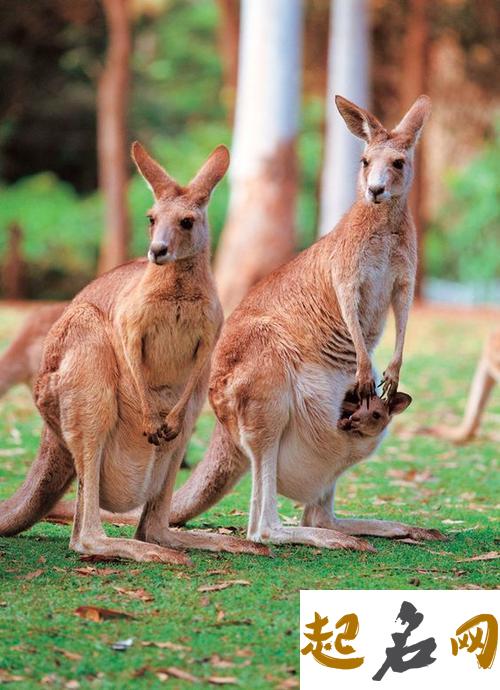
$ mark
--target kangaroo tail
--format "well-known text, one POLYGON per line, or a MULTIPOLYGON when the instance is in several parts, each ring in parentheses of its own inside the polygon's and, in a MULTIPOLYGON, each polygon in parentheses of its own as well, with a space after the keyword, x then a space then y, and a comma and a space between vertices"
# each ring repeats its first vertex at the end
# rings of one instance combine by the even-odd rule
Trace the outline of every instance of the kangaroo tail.
POLYGON ((217 421, 207 452, 203 459, 197 466, 186 482, 174 495, 172 501, 169 521, 171 525, 182 525, 192 518, 207 510, 229 492, 247 470, 249 466, 248 460, 233 442, 228 431, 217 421))
POLYGON ((4 395, 12 386, 21 383, 25 383, 31 386, 34 378, 38 371, 41 361, 45 337, 53 324, 61 315, 67 305, 66 301, 40 307, 33 312, 29 314, 11 344, 0 357, 0 396, 4 395))
POLYGON ((75 475, 75 470, 73 460, 68 450, 63 447, 53 432, 45 425, 38 455, 30 469, 24 482, 13 496, 0 504, 0 536, 12 536, 26 530, 46 515, 52 507, 62 496, 69 487, 75 475))

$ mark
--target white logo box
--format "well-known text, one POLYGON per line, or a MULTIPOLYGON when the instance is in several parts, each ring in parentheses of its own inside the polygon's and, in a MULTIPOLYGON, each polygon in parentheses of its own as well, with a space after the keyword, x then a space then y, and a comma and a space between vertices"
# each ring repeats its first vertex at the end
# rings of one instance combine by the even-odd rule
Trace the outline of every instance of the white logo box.
MULTIPOLYGON (((500 690, 500 653, 498 649, 491 669, 479 668, 476 656, 480 651, 470 652, 466 649, 459 649, 456 657, 452 653, 451 638, 457 638, 456 631, 461 625, 478 614, 492 614, 500 625, 500 590, 304 590, 300 593, 300 690, 362 690, 379 688, 383 690, 431 690, 435 688, 448 687, 454 690, 500 690), (389 668, 380 682, 372 679, 386 659, 386 649, 395 645, 390 634, 403 632, 407 626, 396 620, 404 601, 410 602, 425 617, 408 639, 407 647, 433 636, 437 646, 432 655, 437 660, 429 666, 396 673, 389 668), (361 667, 348 670, 330 668, 317 662, 311 653, 304 655, 301 650, 311 642, 304 636, 312 630, 305 625, 314 621, 316 612, 330 620, 322 630, 334 632, 329 641, 332 645, 331 650, 322 650, 327 654, 338 658, 365 657, 361 667), (359 630, 354 640, 343 642, 354 647, 355 652, 347 656, 340 655, 334 648, 334 639, 344 628, 335 629, 335 625, 343 615, 356 613, 359 621, 359 630)), ((487 625, 482 624, 483 640, 487 625)), ((476 625, 471 632, 476 633, 476 625)), ((407 655, 405 660, 415 655, 407 655)))

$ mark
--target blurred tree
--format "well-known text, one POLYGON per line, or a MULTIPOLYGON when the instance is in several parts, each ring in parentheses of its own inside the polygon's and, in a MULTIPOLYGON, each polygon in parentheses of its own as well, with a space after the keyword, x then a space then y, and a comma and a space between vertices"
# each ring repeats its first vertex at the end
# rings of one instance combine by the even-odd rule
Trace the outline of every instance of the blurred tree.
POLYGON ((24 262, 22 256, 22 240, 23 236, 22 229, 16 222, 9 224, 8 231, 9 238, 8 243, 8 248, 2 268, 2 286, 4 296, 8 299, 21 299, 24 295, 24 262))
POLYGON ((231 118, 233 114, 237 82, 239 39, 239 27, 240 5, 239 0, 217 0, 219 11, 218 40, 219 46, 219 50, 223 67, 223 87, 222 98, 226 105, 231 118))
POLYGON ((320 215, 320 235, 328 233, 353 203, 356 193, 356 181, 362 145, 347 129, 335 106, 334 95, 339 94, 364 107, 368 105, 369 86, 368 81, 369 51, 368 0, 331 0, 327 98, 327 122, 321 192, 320 215))
POLYGON ((296 138, 298 124, 302 9, 300 0, 242 0, 240 54, 232 165, 230 169, 231 192, 228 219, 221 237, 215 265, 216 278, 223 306, 228 313, 234 308, 253 284, 292 256, 295 245, 295 204, 297 183, 296 138))
MULTIPOLYGON (((429 7, 428 0, 410 0, 406 34, 404 44, 404 54, 403 71, 404 77, 401 81, 401 92, 402 116, 418 96, 428 91, 429 18, 429 7)), ((414 168, 414 179, 409 201, 417 231, 418 253, 418 261, 415 291, 415 297, 419 302, 422 298, 423 282, 425 273, 424 256, 424 247, 426 222, 425 213, 423 174, 422 146, 416 148, 414 168)))
POLYGON ((127 203, 127 188, 129 159, 127 147, 127 127, 126 122, 128 101, 131 42, 128 0, 103 0, 108 29, 109 41, 106 63, 99 79, 97 94, 97 141, 99 172, 99 182, 105 201, 105 222, 99 262, 99 273, 104 272, 126 261, 128 257, 129 231, 129 217, 127 203))

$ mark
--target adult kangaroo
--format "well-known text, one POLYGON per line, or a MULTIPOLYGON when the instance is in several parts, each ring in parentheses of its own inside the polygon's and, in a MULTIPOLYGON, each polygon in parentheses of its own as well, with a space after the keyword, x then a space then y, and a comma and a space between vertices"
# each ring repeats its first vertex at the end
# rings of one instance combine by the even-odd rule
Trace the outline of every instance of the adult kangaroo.
POLYGON ((96 279, 76 296, 47 335, 40 371, 35 386, 35 400, 45 423, 39 453, 24 483, 14 496, 0 505, 0 535, 9 536, 25 530, 49 512, 77 474, 78 486, 76 509, 70 546, 79 553, 184 564, 190 561, 177 547, 262 553, 254 544, 223 535, 169 530, 168 515, 175 477, 190 435, 206 395, 211 354, 220 330, 223 316, 210 268, 207 206, 212 189, 225 174, 230 160, 226 147, 218 146, 189 184, 183 188, 136 142, 131 150, 136 164, 154 194, 154 205, 149 212, 150 236, 148 259, 134 260, 96 279), (103 530, 98 508, 121 513, 139 506, 143 507, 135 539, 109 538, 103 530))
POLYGON ((408 315, 413 295, 417 256, 415 231, 407 201, 412 178, 414 148, 430 109, 430 98, 421 95, 395 129, 388 132, 374 115, 337 95, 336 104, 350 131, 366 142, 360 168, 357 200, 333 231, 259 283, 228 318, 214 352, 208 395, 218 420, 206 457, 173 498, 171 522, 180 524, 216 503, 235 483, 251 464, 253 482, 248 537, 258 542, 310 544, 327 547, 371 548, 367 542, 352 535, 373 535, 390 537, 439 538, 439 533, 394 522, 375 520, 336 519, 333 512, 335 481, 342 472, 377 447, 372 438, 360 441, 353 450, 352 437, 336 427, 347 389, 355 386, 358 396, 368 404, 375 391, 371 354, 382 332, 390 305, 395 312, 396 342, 393 357, 383 375, 383 390, 390 405, 397 391, 408 315), (306 526, 285 528, 278 517, 277 492, 306 504, 306 526), (307 524, 308 516, 314 516, 314 522, 307 524))

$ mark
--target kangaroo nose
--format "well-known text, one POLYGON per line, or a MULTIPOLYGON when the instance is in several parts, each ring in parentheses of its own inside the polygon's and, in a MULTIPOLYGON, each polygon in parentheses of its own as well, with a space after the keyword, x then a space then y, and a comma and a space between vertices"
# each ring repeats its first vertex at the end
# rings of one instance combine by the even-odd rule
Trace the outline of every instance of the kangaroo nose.
POLYGON ((376 200, 377 196, 381 194, 385 191, 385 187, 382 185, 372 185, 374 186, 369 186, 369 190, 375 200, 376 200))
POLYGON ((153 263, 161 264, 168 253, 168 246, 166 242, 162 241, 156 241, 151 243, 149 248, 148 255, 149 260, 153 263))

